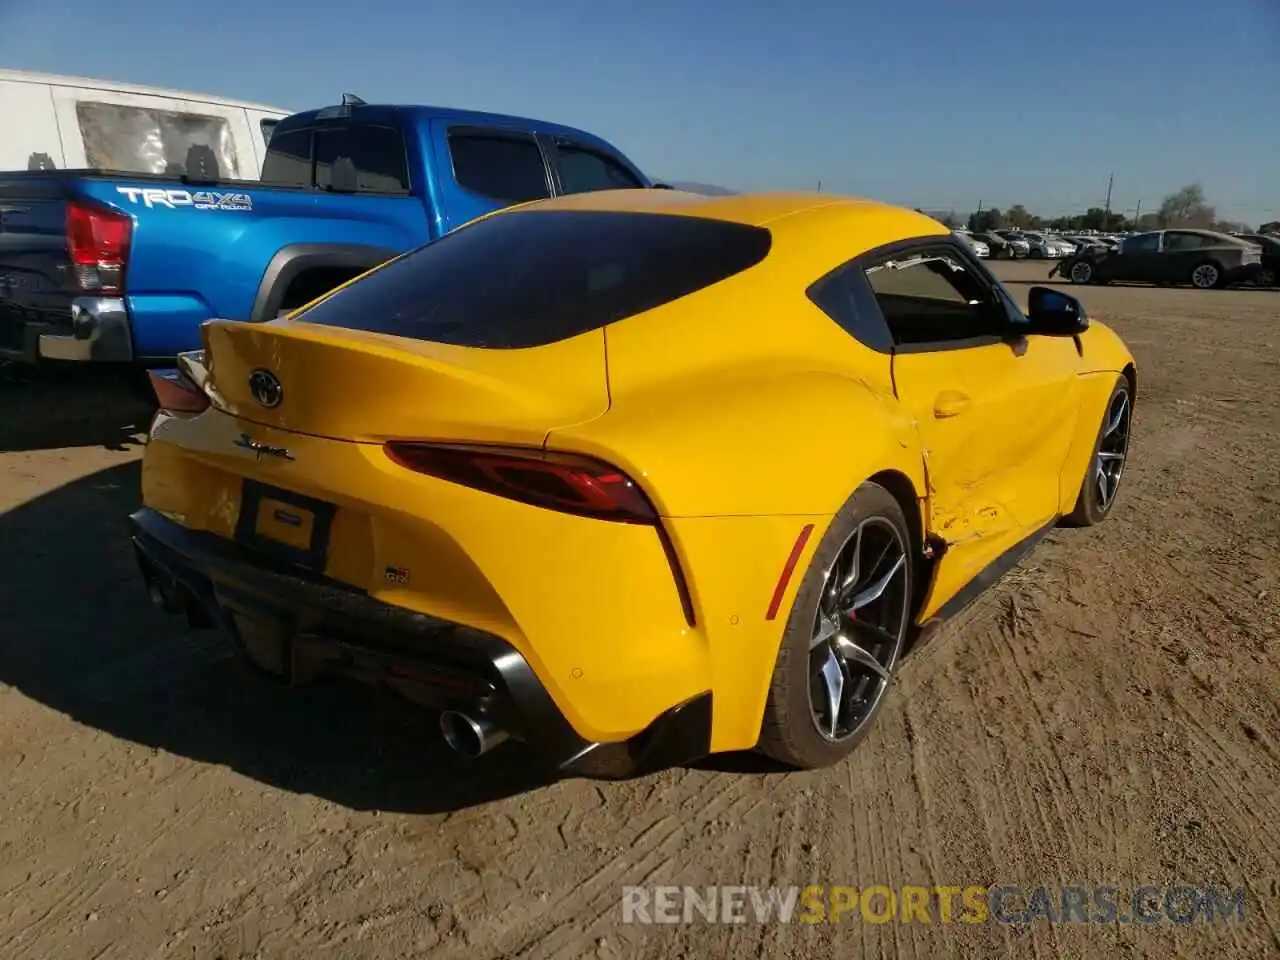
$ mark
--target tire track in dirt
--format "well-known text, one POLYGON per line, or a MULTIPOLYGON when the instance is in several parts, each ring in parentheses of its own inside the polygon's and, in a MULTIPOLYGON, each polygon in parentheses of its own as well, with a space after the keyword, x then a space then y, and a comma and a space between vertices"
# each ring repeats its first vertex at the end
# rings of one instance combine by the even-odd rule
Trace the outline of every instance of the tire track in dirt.
POLYGON ((695 810, 702 810, 701 821, 713 819, 758 785, 757 778, 716 773, 708 776, 697 790, 677 802, 677 812, 665 814, 648 823, 634 839, 625 855, 605 864, 548 904, 527 922, 534 932, 519 935, 518 946, 504 948, 506 954, 536 957, 553 957, 566 948, 578 949, 580 940, 619 906, 623 885, 649 885, 659 873, 677 873, 670 869, 678 853, 674 846, 690 828, 690 814, 695 810))

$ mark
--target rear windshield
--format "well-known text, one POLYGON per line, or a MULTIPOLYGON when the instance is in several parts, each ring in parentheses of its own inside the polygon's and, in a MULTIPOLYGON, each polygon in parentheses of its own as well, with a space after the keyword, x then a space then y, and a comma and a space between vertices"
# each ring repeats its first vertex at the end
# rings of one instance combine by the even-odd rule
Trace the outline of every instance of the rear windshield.
POLYGON ((448 344, 494 348, 534 347, 566 339, 677 299, 725 279, 760 262, 768 253, 772 238, 765 228, 687 216, 587 211, 529 211, 502 214, 473 223, 419 249, 324 300, 298 317, 305 322, 351 328, 448 344))

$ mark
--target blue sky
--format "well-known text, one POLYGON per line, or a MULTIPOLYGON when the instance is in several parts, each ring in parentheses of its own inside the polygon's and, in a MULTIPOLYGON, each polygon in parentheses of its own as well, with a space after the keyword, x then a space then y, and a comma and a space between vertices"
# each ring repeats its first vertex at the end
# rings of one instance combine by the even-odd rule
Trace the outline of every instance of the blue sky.
POLYGON ((1153 209, 1166 193, 1198 180, 1222 216, 1257 221, 1280 217, 1280 0, 859 0, 787 5, 716 0, 608 4, 602 0, 340 0, 228 0, 189 6, 169 0, 0 0, 0 61, 5 67, 92 76, 225 94, 301 110, 353 91, 371 102, 433 103, 539 116, 591 129, 611 140, 654 176, 721 184, 738 189, 813 188, 870 196, 934 210, 1020 203, 1050 215, 1102 204, 1109 174, 1115 173, 1114 210, 1153 209))

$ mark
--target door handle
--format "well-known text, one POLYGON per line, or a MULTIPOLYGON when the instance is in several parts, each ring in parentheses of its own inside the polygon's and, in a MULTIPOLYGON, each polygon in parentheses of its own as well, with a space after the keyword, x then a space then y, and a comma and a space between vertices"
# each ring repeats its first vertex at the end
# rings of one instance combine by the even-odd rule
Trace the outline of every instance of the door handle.
POLYGON ((962 413, 970 407, 971 403, 970 397, 961 392, 953 390, 946 390, 939 393, 935 399, 934 408, 934 416, 939 419, 953 417, 962 413))

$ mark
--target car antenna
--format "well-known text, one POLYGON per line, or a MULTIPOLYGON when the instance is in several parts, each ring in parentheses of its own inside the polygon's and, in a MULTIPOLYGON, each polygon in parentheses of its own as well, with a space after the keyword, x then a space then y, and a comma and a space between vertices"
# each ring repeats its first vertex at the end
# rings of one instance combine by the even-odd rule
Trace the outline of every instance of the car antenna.
POLYGON ((342 97, 342 106, 354 106, 367 105, 363 99, 352 93, 344 93, 342 97))

